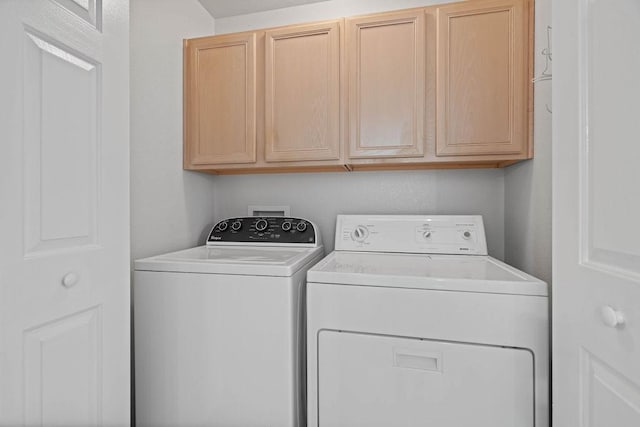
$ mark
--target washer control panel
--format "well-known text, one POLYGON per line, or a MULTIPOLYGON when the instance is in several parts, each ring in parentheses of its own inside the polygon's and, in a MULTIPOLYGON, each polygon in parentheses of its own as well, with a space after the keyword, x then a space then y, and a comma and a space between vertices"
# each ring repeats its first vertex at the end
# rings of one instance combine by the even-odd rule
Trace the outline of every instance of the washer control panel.
POLYGON ((214 226, 209 234, 207 241, 207 246, 224 245, 240 245, 253 244, 303 246, 320 246, 319 234, 315 225, 306 219, 289 217, 238 217, 230 218, 220 221, 214 226))
POLYGON ((463 216, 459 215, 338 215, 336 229, 336 250, 387 252, 487 255, 486 239, 482 217, 478 215, 463 216))

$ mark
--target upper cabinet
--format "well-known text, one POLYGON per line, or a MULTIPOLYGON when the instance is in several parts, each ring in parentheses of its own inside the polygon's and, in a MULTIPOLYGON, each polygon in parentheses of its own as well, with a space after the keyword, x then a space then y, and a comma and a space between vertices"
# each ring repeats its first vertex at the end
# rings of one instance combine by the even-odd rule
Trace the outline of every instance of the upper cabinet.
POLYGON ((341 161, 341 110, 341 91, 340 84, 341 62, 341 22, 335 21, 321 24, 289 27, 266 31, 265 62, 265 136, 265 162, 332 161, 341 161))
POLYGON ((500 167, 531 157, 532 73, 532 3, 528 0, 471 0, 462 2, 301 25, 185 40, 185 168, 220 173, 287 171, 382 169, 445 167, 500 167))
POLYGON ((261 171, 345 170, 343 147, 345 119, 345 99, 342 89, 343 19, 333 21, 185 40, 184 130, 185 136, 184 166, 188 169, 219 173, 245 173, 261 171))
POLYGON ((425 14, 423 9, 346 19, 347 33, 348 80, 349 94, 349 158, 423 157, 425 149, 424 139, 425 95, 425 14))
POLYGON ((184 90, 185 94, 184 113, 184 160, 186 169, 222 164, 251 164, 256 162, 256 34, 240 34, 187 40, 184 44, 184 90))
POLYGON ((436 155, 441 156, 497 155, 513 155, 519 158, 528 157, 528 96, 530 88, 529 19, 526 2, 515 0, 493 0, 478 2, 468 2, 442 6, 437 9, 437 130, 436 155))

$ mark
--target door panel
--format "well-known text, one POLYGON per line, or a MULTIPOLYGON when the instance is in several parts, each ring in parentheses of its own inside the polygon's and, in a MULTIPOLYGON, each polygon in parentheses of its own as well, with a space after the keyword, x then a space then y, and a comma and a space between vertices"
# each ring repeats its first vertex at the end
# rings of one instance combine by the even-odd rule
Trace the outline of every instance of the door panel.
POLYGON ((62 425, 93 426, 99 425, 101 408, 100 389, 102 371, 100 358, 101 326, 100 307, 95 307, 29 330, 24 333, 25 362, 24 369, 25 385, 26 425, 62 425))
POLYGON ((56 45, 42 36, 25 30, 24 68, 24 143, 25 209, 25 245, 27 257, 43 251, 65 249, 97 243, 97 229, 99 208, 97 204, 98 130, 99 107, 100 71, 96 61, 87 59, 65 46, 56 45), (59 103, 64 98, 64 109, 59 103))
POLYGON ((496 427, 534 427, 534 381, 533 354, 527 350, 412 338, 394 337, 341 331, 323 330, 318 334, 318 367, 319 425, 323 427, 385 427, 392 426, 415 427, 429 426, 452 427, 489 426, 496 427))
POLYGON ((275 161, 336 160, 340 159, 341 135, 340 129, 342 108, 341 103, 340 73, 341 65, 340 21, 334 21, 321 24, 307 25, 266 32, 265 65, 265 158, 266 162, 275 161))
POLYGON ((100 31, 102 26, 102 0, 52 0, 85 21, 100 31))
POLYGON ((637 190, 637 161, 640 157, 640 144, 630 144, 628 140, 640 134, 640 123, 637 104, 640 97, 640 85, 636 84, 640 62, 640 56, 635 37, 640 36, 640 31, 636 30, 640 9, 637 1, 629 0, 618 2, 614 6, 599 0, 584 4, 588 7, 583 26, 586 45, 583 52, 582 65, 588 70, 580 90, 586 98, 582 115, 589 133, 582 136, 582 161, 583 203, 581 207, 585 233, 582 263, 610 271, 615 271, 634 276, 640 281, 640 250, 636 233, 629 233, 629 225, 635 223, 640 214, 640 204, 628 196, 637 190))
POLYGON ((526 99, 530 84, 527 80, 528 56, 528 21, 525 1, 497 0, 479 3, 474 7, 464 2, 438 8, 437 89, 437 130, 436 151, 438 156, 455 155, 512 154, 524 153, 528 135, 526 99))
POLYGON ((635 224, 640 213, 640 200, 636 196, 640 173, 636 163, 640 153, 636 139, 640 131, 637 76, 640 72, 640 54, 636 42, 640 37, 640 7, 637 1, 572 0, 553 4, 554 34, 554 91, 553 96, 554 138, 554 284, 553 312, 554 318, 554 376, 553 381, 554 425, 564 426, 640 425, 640 305, 640 255, 635 224))
POLYGON ((623 427, 636 427, 640 418, 640 388, 610 366, 599 360, 587 351, 581 350, 580 363, 582 379, 581 384, 581 406, 585 409, 583 413, 584 420, 583 427, 593 427, 611 425, 623 427))
POLYGON ((0 54, 4 60, 0 72, 0 204, 0 417, 1 426, 36 425, 126 426, 130 424, 129 275, 129 73, 129 0, 93 1, 7 0, 0 2, 0 54))
POLYGON ((256 35, 252 33, 190 40, 185 45, 185 131, 187 163, 194 165, 241 163, 254 163, 256 159, 256 35))
POLYGON ((425 21, 424 10, 417 10, 346 19, 347 35, 349 90, 349 158, 404 157, 422 157, 424 153, 425 77, 425 21))

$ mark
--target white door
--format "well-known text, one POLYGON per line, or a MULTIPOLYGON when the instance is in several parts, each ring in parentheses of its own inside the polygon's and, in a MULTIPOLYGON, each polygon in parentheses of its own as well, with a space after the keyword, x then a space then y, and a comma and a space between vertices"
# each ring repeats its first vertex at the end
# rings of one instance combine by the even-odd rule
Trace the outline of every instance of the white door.
POLYGON ((553 2, 554 60, 553 108, 554 184, 553 212, 554 244, 553 307, 553 418, 555 427, 639 427, 640 421, 640 0, 564 0, 553 2))
POLYGON ((128 0, 0 0, 0 426, 121 426, 130 424, 129 328, 128 94, 128 0))

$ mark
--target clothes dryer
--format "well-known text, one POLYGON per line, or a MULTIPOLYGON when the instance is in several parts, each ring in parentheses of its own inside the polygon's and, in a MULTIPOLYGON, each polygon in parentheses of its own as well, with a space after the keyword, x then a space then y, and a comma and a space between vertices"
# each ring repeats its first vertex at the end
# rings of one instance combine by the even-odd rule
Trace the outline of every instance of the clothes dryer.
POLYGON ((483 223, 481 216, 375 216, 347 215, 337 217, 335 251, 309 270, 307 287, 308 317, 308 427, 424 427, 547 427, 549 418, 549 336, 547 284, 488 255, 483 223))

